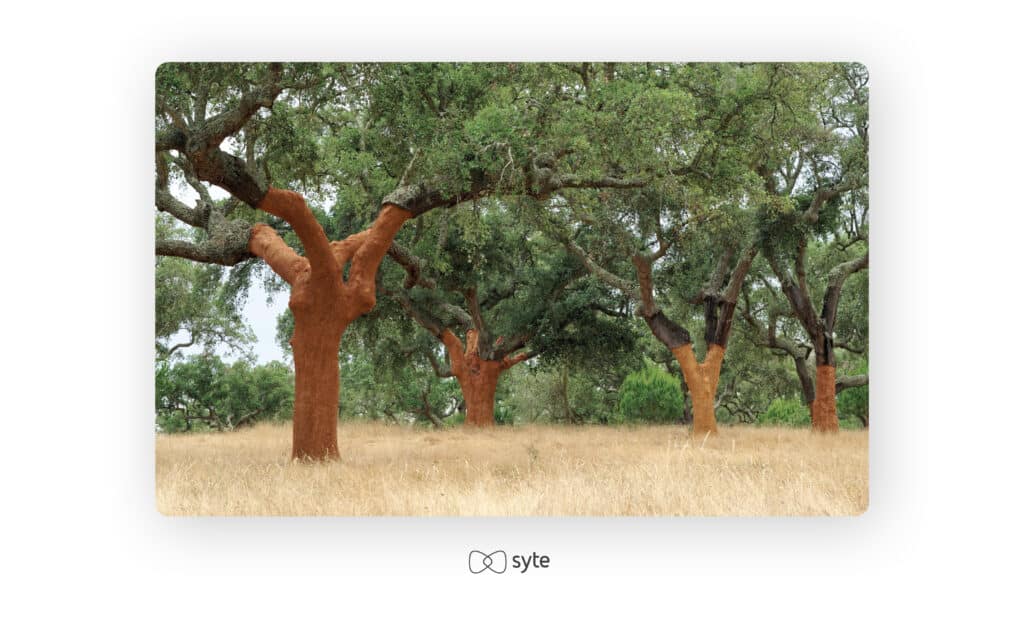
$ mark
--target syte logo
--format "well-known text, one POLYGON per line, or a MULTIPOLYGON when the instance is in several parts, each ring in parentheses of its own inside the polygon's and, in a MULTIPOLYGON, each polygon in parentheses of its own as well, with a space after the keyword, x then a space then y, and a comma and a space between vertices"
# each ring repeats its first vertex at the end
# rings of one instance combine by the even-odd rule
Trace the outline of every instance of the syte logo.
MULTIPOLYGON (((490 553, 477 550, 470 550, 468 564, 471 573, 477 574, 487 571, 500 574, 505 573, 508 567, 509 559, 505 551, 501 550, 496 550, 490 553)), ((529 555, 520 555, 514 554, 511 559, 511 568, 523 574, 532 569, 549 568, 551 557, 534 552, 529 555)))

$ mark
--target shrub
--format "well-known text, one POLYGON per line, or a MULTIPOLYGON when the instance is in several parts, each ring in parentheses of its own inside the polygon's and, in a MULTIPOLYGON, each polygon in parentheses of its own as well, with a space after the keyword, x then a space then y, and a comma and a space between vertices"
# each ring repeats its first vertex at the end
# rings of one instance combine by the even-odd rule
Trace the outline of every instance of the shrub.
POLYGON ((514 425, 514 413, 510 407, 502 404, 497 403, 494 407, 494 417, 496 425, 514 425))
POLYGON ((200 354, 170 365, 163 363, 158 366, 156 377, 156 402, 157 424, 161 431, 172 432, 195 430, 230 430, 242 425, 249 425, 258 420, 290 418, 294 391, 291 369, 277 361, 257 366, 241 360, 229 365, 224 363, 216 355, 200 354))
POLYGON ((795 427, 809 427, 811 422, 809 409, 799 399, 783 398, 777 398, 772 400, 765 412, 758 416, 757 423, 761 425, 779 425, 795 427))
POLYGON ((619 390, 619 412, 623 421, 628 422, 644 421, 660 423, 672 422, 680 419, 684 409, 684 400, 679 381, 663 370, 652 365, 648 365, 643 370, 631 373, 626 377, 619 390))
POLYGON ((454 426, 460 426, 464 424, 466 415, 464 411, 456 411, 451 415, 443 420, 447 425, 454 426))

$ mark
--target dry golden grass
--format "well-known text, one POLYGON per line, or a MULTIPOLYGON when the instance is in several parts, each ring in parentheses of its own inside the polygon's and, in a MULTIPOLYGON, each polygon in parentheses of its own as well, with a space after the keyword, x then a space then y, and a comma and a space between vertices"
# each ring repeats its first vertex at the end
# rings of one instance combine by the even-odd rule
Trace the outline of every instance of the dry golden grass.
POLYGON ((161 513, 178 515, 856 515, 868 505, 868 432, 847 430, 835 435, 817 435, 805 430, 782 428, 723 427, 717 438, 693 439, 680 427, 640 427, 632 428, 531 426, 512 428, 432 430, 380 424, 343 424, 339 434, 341 462, 308 464, 289 461, 290 425, 266 425, 228 434, 157 435, 156 500, 161 513))

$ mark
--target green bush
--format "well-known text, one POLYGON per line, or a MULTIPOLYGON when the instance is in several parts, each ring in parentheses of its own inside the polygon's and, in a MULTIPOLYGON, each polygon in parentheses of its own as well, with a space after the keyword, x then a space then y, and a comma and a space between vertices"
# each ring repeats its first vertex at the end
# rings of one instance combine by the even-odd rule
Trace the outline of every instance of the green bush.
POLYGON ((496 425, 514 425, 514 414, 511 408, 505 405, 496 403, 494 410, 494 417, 496 425))
POLYGON ((684 400, 679 381, 665 371, 652 365, 648 365, 643 370, 631 373, 624 380, 619 390, 619 414, 623 422, 638 422, 642 421, 659 423, 674 422, 682 416, 684 408, 684 400))
POLYGON ((757 423, 761 425, 779 425, 795 427, 809 427, 811 422, 809 408, 798 399, 782 398, 777 398, 772 400, 765 412, 759 415, 757 423))
POLYGON ((160 431, 173 432, 196 430, 230 430, 262 420, 290 418, 294 393, 292 371, 279 361, 256 366, 241 360, 228 365, 215 355, 199 354, 173 364, 161 363, 156 371, 156 421, 160 431))
POLYGON ((464 411, 456 411, 448 417, 443 420, 447 425, 454 426, 460 426, 464 424, 466 415, 464 411))

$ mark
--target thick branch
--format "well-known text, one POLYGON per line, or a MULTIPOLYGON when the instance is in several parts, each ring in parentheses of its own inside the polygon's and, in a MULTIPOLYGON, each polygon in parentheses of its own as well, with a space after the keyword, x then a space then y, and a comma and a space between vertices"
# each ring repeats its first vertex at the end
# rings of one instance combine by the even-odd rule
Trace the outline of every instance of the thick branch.
POLYGON ((789 301, 797 318, 811 337, 817 336, 820 332, 815 313, 810 301, 810 295, 798 287, 789 271, 781 263, 769 249, 766 255, 769 263, 780 282, 781 289, 789 301))
POLYGON ((274 272, 293 286, 302 272, 309 270, 309 262, 292 249, 276 232, 273 228, 265 224, 255 224, 252 229, 248 249, 254 255, 263 259, 271 268, 274 272))
POLYGON ((195 208, 191 208, 173 196, 169 190, 158 185, 155 192, 155 205, 158 210, 168 213, 178 220, 189 225, 200 228, 206 228, 210 217, 210 204, 201 204, 195 208))
POLYGON ((826 202, 846 192, 858 188, 859 184, 855 182, 848 182, 832 187, 818 190, 815 194, 811 202, 803 216, 804 221, 811 223, 816 223, 818 219, 821 209, 826 202))
POLYGON ((313 274, 340 278, 340 268, 335 261, 330 244, 322 228, 300 194, 282 189, 270 188, 257 207, 261 210, 285 220, 290 224, 303 245, 310 268, 313 274))
POLYGON ((201 262, 232 266, 251 258, 248 246, 250 235, 250 226, 241 220, 229 221, 216 212, 212 212, 208 228, 209 238, 199 243, 179 240, 157 239, 155 247, 156 255, 178 257, 201 262))
POLYGON ((849 276, 868 267, 868 254, 866 253, 863 257, 837 265, 830 273, 824 300, 822 316, 826 332, 831 333, 834 327, 837 310, 842 288, 845 281, 849 276))
POLYGON ((659 311, 651 316, 644 316, 643 318, 656 338, 668 347, 670 350, 693 342, 688 331, 666 317, 663 312, 659 311))
POLYGON ((719 292, 726 278, 732 259, 733 249, 726 249, 722 254, 716 267, 709 279, 706 287, 703 293, 699 297, 698 301, 702 301, 706 294, 715 294, 719 292))
POLYGON ((640 301, 640 297, 639 292, 636 287, 626 280, 606 270, 595 262, 586 252, 571 240, 565 239, 563 243, 567 249, 581 260, 590 273, 609 286, 621 292, 631 299, 638 302, 640 301))
POLYGON ((394 204, 385 204, 352 258, 352 264, 345 286, 350 297, 357 298, 364 312, 371 310, 375 304, 376 276, 381 262, 390 247, 400 227, 411 217, 411 213, 394 204))
POLYGON ((424 261, 414 255, 407 249, 398 243, 393 241, 388 250, 388 255, 405 269, 407 275, 404 288, 409 289, 419 285, 429 289, 436 288, 436 282, 423 274, 424 261))
POLYGON ((638 291, 642 308, 642 313, 644 317, 650 317, 657 313, 659 309, 654 299, 654 295, 651 263, 644 255, 636 254, 631 258, 636 270, 639 286, 638 291))
POLYGON ((536 356, 537 352, 523 352, 513 356, 505 356, 501 361, 503 370, 508 369, 523 361, 527 360, 536 356))
POLYGON ((189 134, 188 152, 205 151, 220 145, 225 138, 239 131, 260 108, 269 108, 284 88, 281 82, 282 68, 281 63, 271 63, 269 74, 265 83, 244 94, 235 105, 208 119, 192 129, 189 134))
POLYGON ((869 377, 867 373, 862 375, 848 376, 836 379, 836 394, 838 394, 844 390, 855 387, 866 386, 869 382, 869 377))
POLYGON ((465 348, 460 340, 450 330, 445 329, 442 333, 440 338, 446 349, 451 363, 451 371, 457 377, 463 375, 464 371, 465 348))
POLYGON ((755 245, 751 245, 744 251, 732 273, 729 282, 723 295, 724 302, 736 303, 744 281, 758 253, 758 247, 755 245))

